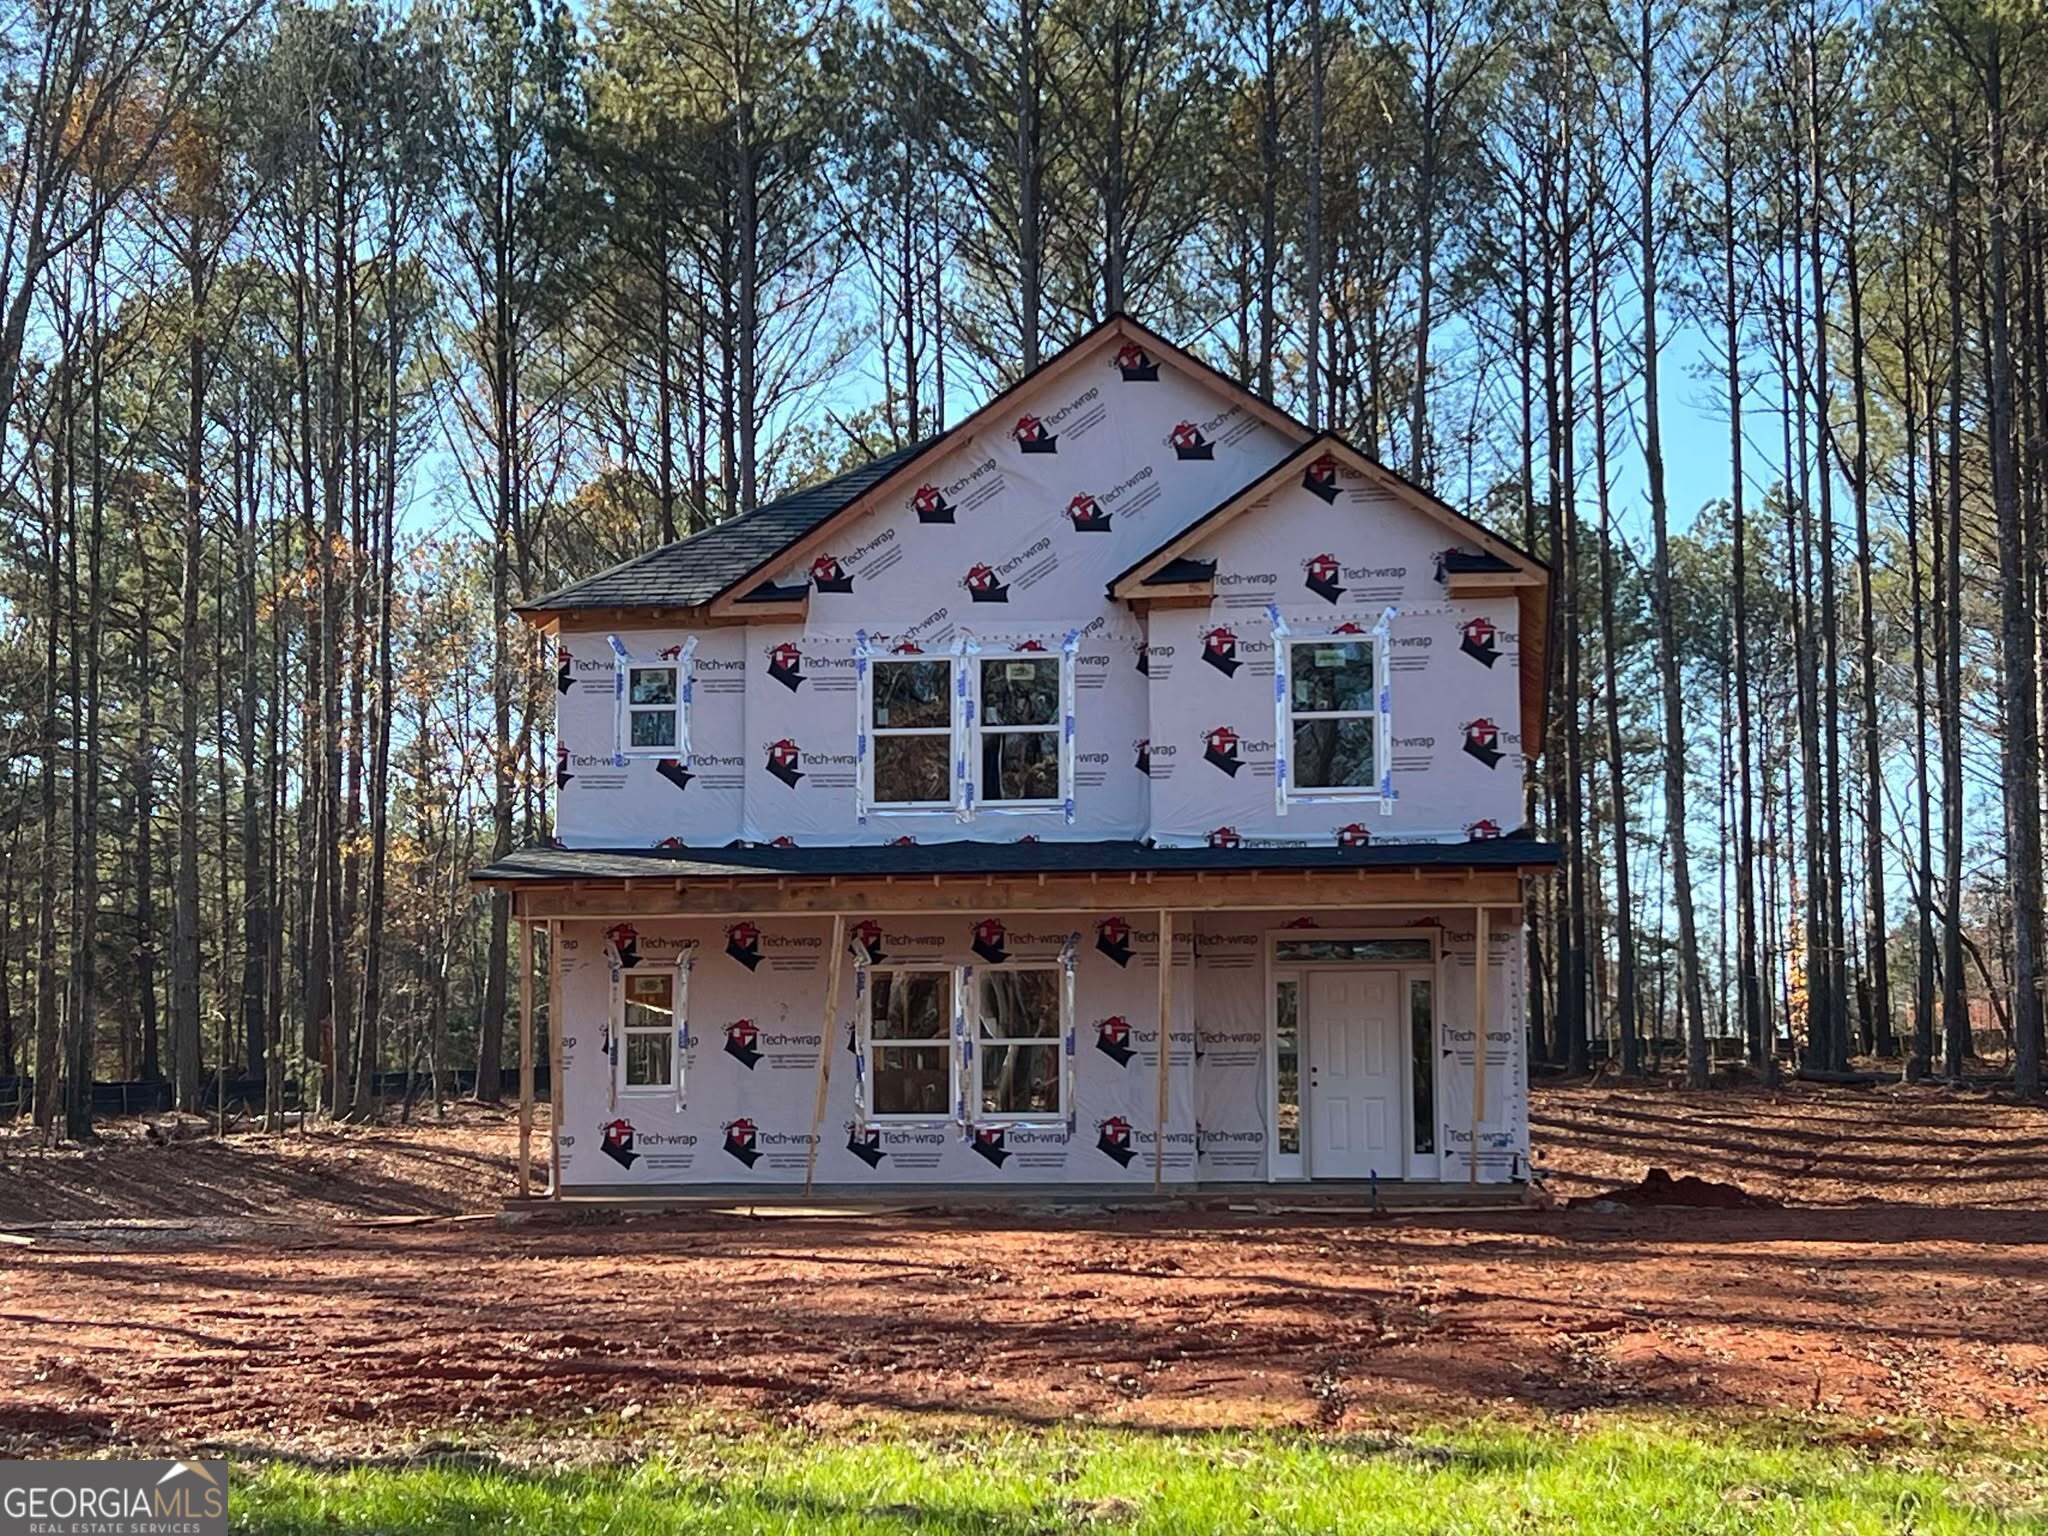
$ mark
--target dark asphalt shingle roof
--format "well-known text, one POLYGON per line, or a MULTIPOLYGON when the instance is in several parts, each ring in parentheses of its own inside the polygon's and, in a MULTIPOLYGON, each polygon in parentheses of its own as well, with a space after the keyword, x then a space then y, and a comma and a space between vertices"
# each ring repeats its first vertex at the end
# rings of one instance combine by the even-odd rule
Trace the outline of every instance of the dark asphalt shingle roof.
POLYGON ((1188 557, 1178 557, 1169 561, 1145 580, 1144 586, 1167 585, 1208 581, 1214 577, 1217 564, 1216 560, 1205 560, 1188 557))
POLYGON ((1361 847, 1311 846, 1163 849, 1128 840, 1018 843, 954 842, 852 847, 771 847, 579 850, 533 846, 471 874, 475 881, 538 882, 573 880, 771 878, 781 876, 832 876, 1029 875, 1043 873, 1168 873, 1385 869, 1499 869, 1554 866, 1559 856, 1558 845, 1518 835, 1456 843, 1373 843, 1361 847))
POLYGON ((689 607, 706 604, 830 518, 929 446, 930 439, 877 459, 826 482, 791 493, 703 531, 567 585, 523 605, 526 612, 619 607, 689 607))

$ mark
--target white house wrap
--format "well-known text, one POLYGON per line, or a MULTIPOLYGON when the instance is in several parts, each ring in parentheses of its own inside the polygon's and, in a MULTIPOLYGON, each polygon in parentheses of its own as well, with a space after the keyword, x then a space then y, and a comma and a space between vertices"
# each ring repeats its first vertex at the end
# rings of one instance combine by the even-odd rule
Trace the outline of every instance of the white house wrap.
POLYGON ((1526 742, 1540 736, 1548 573, 1541 564, 1327 434, 1322 437, 1120 316, 937 439, 545 597, 524 613, 556 632, 556 846, 520 853, 477 876, 514 892, 518 918, 557 925, 562 1191, 760 1185, 1129 1184, 1334 1178, 1514 1180, 1528 1174, 1521 913, 1524 882, 1556 853, 1521 834, 1526 742), (853 985, 832 991, 834 923, 852 935, 853 985), (675 1011, 665 1056, 643 1039, 663 998, 675 1011), (673 989, 622 978, 671 964, 673 989))

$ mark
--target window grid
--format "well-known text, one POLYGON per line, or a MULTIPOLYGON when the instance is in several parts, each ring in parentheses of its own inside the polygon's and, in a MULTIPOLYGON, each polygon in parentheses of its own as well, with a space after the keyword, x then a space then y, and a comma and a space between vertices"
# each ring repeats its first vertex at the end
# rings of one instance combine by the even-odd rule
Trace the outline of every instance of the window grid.
POLYGON ((951 786, 954 726, 952 718, 954 663, 952 658, 917 655, 876 659, 872 664, 872 696, 868 725, 874 745, 867 771, 872 781, 870 800, 875 809, 892 811, 945 809, 952 804, 950 794, 928 798, 895 799, 885 793, 883 742, 919 738, 942 738, 947 743, 944 757, 947 785, 951 786), (944 669, 944 683, 938 697, 946 718, 939 725, 895 726, 880 724, 879 713, 886 703, 882 681, 885 671, 918 667, 925 666, 944 669))
POLYGON ((970 1110, 977 1124, 1064 1124, 1069 1108, 1064 1069, 1065 1044, 1069 1027, 1062 971, 1058 965, 1034 963, 976 967, 974 976, 973 1089, 970 1110), (985 1005, 985 988, 992 978, 1012 975, 1042 975, 1051 979, 1053 1005, 1049 1033, 997 1033, 998 1024, 985 1005), (1050 1058, 1049 1080, 1055 1097, 1052 1106, 1036 1109, 988 1108, 990 1060, 1022 1051, 1042 1053, 1050 1058))

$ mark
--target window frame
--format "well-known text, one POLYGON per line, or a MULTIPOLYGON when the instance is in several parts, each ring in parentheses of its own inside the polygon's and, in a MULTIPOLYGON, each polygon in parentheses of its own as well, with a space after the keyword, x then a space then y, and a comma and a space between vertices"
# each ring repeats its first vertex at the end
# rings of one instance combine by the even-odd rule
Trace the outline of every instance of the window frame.
POLYGON ((959 665, 963 658, 952 652, 924 653, 880 654, 867 658, 865 685, 858 691, 859 727, 865 746, 860 767, 864 814, 915 815, 953 812, 956 805, 960 748, 959 665), (939 800, 885 801, 878 798, 877 777, 880 740, 885 737, 937 737, 946 739, 949 795, 939 800), (888 665, 934 664, 948 669, 944 691, 947 718, 943 726, 881 727, 874 723, 879 669, 888 665))
POLYGON ((861 1117, 864 1123, 880 1125, 927 1125, 952 1123, 960 1087, 960 1059, 954 1028, 965 968, 957 964, 909 959, 866 963, 861 967, 865 978, 863 1002, 856 1023, 859 1056, 864 1083, 861 1117), (941 1032, 929 1041, 874 1040, 873 1031, 875 1002, 878 990, 873 981, 877 974, 944 974, 948 979, 948 1006, 941 1017, 941 1032), (947 1063, 947 1091, 944 1109, 931 1113, 884 1113, 874 1109, 877 1073, 875 1051, 879 1049, 935 1049, 941 1051, 947 1063))
POLYGON ((968 758, 973 768, 975 809, 992 815, 1036 813, 1062 810, 1073 797, 1072 740, 1069 732, 1066 703, 1071 688, 1072 648, 1063 645, 1060 649, 1009 647, 976 651, 962 659, 974 662, 970 680, 973 724, 968 758), (982 668, 988 664, 1009 661, 1052 662, 1056 666, 1053 719, 1046 725, 993 726, 988 723, 984 700, 982 668), (1047 735, 1053 736, 1057 776, 1055 795, 1028 799, 993 798, 987 793, 988 783, 981 777, 987 736, 1047 735))
POLYGON ((1391 766, 1391 694, 1385 624, 1372 630, 1320 630, 1297 633, 1276 622, 1273 642, 1276 647, 1276 729, 1286 756, 1286 772, 1276 789, 1280 814, 1293 805, 1379 803, 1384 814, 1392 813, 1391 766), (1373 723, 1373 780, 1365 785, 1307 786, 1299 782, 1295 729, 1296 721, 1367 719, 1373 723), (1296 710, 1294 699, 1293 647, 1321 645, 1356 645, 1364 647, 1373 676, 1371 710, 1296 710))
POLYGON ((612 1008, 612 1029, 617 1045, 614 1085, 617 1096, 637 1098, 683 1093, 687 1074, 689 1037, 688 1032, 688 993, 685 964, 680 959, 677 963, 635 967, 621 971, 619 986, 615 989, 612 1008), (628 996, 634 976, 668 977, 670 990, 668 1023, 662 1026, 634 1025, 628 1024, 628 996), (669 1039, 669 1075, 659 1083, 629 1083, 630 1041, 635 1036, 664 1035, 669 1039))
POLYGON ((620 765, 630 760, 675 760, 687 767, 690 760, 689 718, 692 703, 697 636, 691 636, 651 658, 640 658, 629 653, 615 635, 610 638, 614 656, 614 761, 620 765), (635 705, 632 698, 633 673, 666 671, 672 674, 674 701, 667 705, 635 705), (636 715, 669 715, 673 720, 671 745, 634 745, 631 728, 636 715))
POLYGON ((972 1064, 969 1076, 967 1105, 970 1124, 981 1127, 1017 1127, 1066 1126, 1072 1107, 1067 1068, 1072 1030, 1073 989, 1067 986, 1064 968, 1059 959, 1033 959, 963 967, 970 990, 966 1005, 967 1037, 972 1047, 972 1064), (1056 1110, 1028 1112, 990 1112, 983 1110, 983 1073, 990 1046, 1046 1046, 1054 1051, 1054 1077, 1058 1098, 1056 1110), (1022 1036, 983 1034, 980 991, 982 977, 990 973, 1043 971, 1055 979, 1057 1003, 1053 1034, 1022 1036))

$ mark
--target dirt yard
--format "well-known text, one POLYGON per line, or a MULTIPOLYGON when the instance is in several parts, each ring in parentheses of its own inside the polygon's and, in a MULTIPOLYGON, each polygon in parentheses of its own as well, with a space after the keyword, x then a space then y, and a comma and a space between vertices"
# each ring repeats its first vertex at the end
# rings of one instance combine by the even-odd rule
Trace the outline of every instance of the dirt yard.
POLYGON ((974 1226, 921 1213, 781 1221, 671 1213, 595 1222, 344 1224, 338 1211, 451 1211, 494 1204, 512 1146, 509 1121, 473 1112, 455 1129, 333 1132, 278 1155, 255 1144, 135 1146, 0 1165, 0 1222, 19 1234, 0 1256, 0 1450, 13 1455, 94 1443, 271 1445, 303 1450, 387 1449, 442 1432, 597 1416, 651 1423, 676 1413, 820 1422, 876 1409, 1179 1426, 1284 1423, 1353 1428, 1482 1412, 1538 1416, 1625 1405, 1836 1416, 1847 1426, 1946 1417, 2048 1430, 2048 1115, 1934 1092, 1798 1088, 1778 1097, 1579 1087, 1538 1091, 1539 1163, 1562 1196, 1590 1195, 1661 1164, 1795 1202, 1785 1210, 1578 1209, 1370 1222, 1227 1211, 980 1216, 974 1226), (190 1216, 183 1226, 108 1223, 116 1216, 190 1216))

